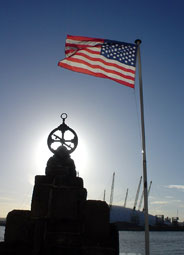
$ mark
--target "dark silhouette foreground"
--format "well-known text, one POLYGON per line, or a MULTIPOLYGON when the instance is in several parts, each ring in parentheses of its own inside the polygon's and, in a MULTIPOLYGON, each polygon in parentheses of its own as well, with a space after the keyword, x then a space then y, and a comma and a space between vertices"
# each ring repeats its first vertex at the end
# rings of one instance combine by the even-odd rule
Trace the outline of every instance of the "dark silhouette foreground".
POLYGON ((35 183, 33 191, 31 206, 31 210, 13 210, 7 215, 5 234, 5 241, 0 243, 0 255, 11 254, 19 254, 56 255, 119 255, 119 243, 118 232, 113 224, 109 224, 109 207, 106 202, 94 200, 87 200, 87 192, 83 185, 83 179, 76 176, 75 162, 71 159, 69 150, 63 144, 54 151, 54 155, 48 160, 45 172, 45 175, 35 176, 35 183))

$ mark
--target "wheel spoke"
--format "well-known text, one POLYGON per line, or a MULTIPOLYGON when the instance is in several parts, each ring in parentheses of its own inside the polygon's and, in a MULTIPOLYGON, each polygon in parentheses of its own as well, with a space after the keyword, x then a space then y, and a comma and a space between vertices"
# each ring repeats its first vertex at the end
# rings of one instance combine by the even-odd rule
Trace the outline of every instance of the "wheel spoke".
POLYGON ((78 143, 78 139, 76 133, 63 122, 59 127, 53 130, 50 134, 48 138, 48 144, 49 148, 54 154, 57 149, 55 148, 59 146, 65 146, 65 147, 68 151, 70 153, 74 151, 78 143), (57 145, 55 144, 54 146, 54 143, 57 143, 57 145))
POLYGON ((58 136, 54 134, 52 135, 56 137, 54 138, 59 138, 57 139, 61 140, 63 139, 58 136))
POLYGON ((72 147, 64 142, 63 144, 71 149, 72 149, 72 147))

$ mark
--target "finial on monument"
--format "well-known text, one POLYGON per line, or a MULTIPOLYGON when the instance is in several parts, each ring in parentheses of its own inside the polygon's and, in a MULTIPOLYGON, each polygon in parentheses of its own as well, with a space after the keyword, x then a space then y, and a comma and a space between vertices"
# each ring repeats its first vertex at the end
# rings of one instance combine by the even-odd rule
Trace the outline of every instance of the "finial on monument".
POLYGON ((135 42, 135 43, 138 47, 142 42, 140 39, 136 39, 135 42))
POLYGON ((65 121, 68 116, 66 113, 63 113, 62 112, 61 117, 63 121, 61 125, 56 128, 52 130, 48 137, 47 141, 48 147, 52 153, 56 154, 59 149, 67 150, 68 153, 72 153, 76 148, 78 144, 78 139, 77 135, 75 131, 65 124, 65 121))

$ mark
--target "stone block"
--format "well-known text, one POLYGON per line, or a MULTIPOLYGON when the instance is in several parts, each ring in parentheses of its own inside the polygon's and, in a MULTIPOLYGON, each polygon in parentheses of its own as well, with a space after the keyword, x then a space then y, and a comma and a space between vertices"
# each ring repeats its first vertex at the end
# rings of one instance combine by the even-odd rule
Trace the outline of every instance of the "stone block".
POLYGON ((93 238, 102 239, 109 238, 110 234, 110 225, 109 221, 110 213, 109 207, 106 202, 94 200, 87 200, 85 206, 85 210, 84 225, 85 233, 86 237, 93 238))
POLYGON ((5 237, 5 242, 9 243, 13 243, 18 242, 28 243, 32 242, 33 233, 34 227, 33 223, 30 218, 31 213, 27 210, 14 210, 10 212, 9 212, 7 216, 6 222, 5 237))
POLYGON ((75 186, 83 188, 83 179, 80 177, 76 177, 75 180, 75 186))
POLYGON ((47 216, 48 212, 48 204, 50 191, 51 189, 51 185, 47 184, 38 184, 34 186, 32 198, 31 207, 31 216, 35 218, 38 218, 47 216))
POLYGON ((59 186, 65 186, 78 187, 83 188, 83 179, 79 177, 73 177, 65 175, 64 176, 60 175, 56 175, 58 176, 55 176, 53 181, 54 185, 59 186))
POLYGON ((52 168, 46 167, 46 171, 45 172, 46 176, 50 176, 53 177, 57 175, 68 175, 74 177, 76 176, 76 172, 75 169, 72 169, 66 166, 67 167, 54 167, 52 168))
POLYGON ((117 254, 115 249, 107 247, 105 247, 97 245, 98 246, 93 246, 83 247, 82 252, 81 250, 81 254, 86 255, 120 255, 118 254, 117 254))
POLYGON ((80 233, 81 231, 81 222, 76 220, 61 220, 51 219, 47 219, 46 225, 45 226, 45 230, 48 232, 55 232, 72 233, 80 233))
POLYGON ((35 185, 44 184, 51 184, 53 180, 52 176, 41 175, 37 175, 36 177, 35 175, 35 185))
POLYGON ((44 242, 46 246, 54 246, 52 245, 63 247, 61 246, 70 247, 80 247, 82 243, 82 239, 80 235, 75 233, 71 233, 53 232, 47 232, 45 235, 45 240, 44 242))
MULTIPOLYGON (((44 247, 42 254, 47 255, 88 255, 83 253, 82 252, 81 250, 80 247, 64 246, 59 245, 55 245, 49 246, 48 245, 44 247)), ((95 255, 94 253, 93 255, 95 255)))
POLYGON ((56 219, 65 219, 76 220, 80 218, 78 217, 83 217, 83 213, 84 204, 86 200, 87 193, 86 189, 76 188, 66 188, 62 187, 60 188, 53 188, 51 198, 50 196, 49 211, 49 217, 52 218, 52 217, 56 219))

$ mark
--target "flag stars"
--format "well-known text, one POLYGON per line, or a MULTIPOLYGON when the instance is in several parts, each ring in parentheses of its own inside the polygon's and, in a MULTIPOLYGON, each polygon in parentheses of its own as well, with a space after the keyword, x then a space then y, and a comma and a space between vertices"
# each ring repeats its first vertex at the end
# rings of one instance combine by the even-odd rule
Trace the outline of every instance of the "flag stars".
POLYGON ((136 48, 134 45, 130 44, 122 43, 118 43, 111 41, 106 41, 102 46, 101 51, 101 55, 103 55, 105 57, 128 65, 135 66, 135 59, 136 48))
POLYGON ((78 72, 87 73, 95 76, 107 78, 111 79, 117 82, 133 88, 135 81, 135 66, 137 46, 134 44, 127 43, 109 40, 81 37, 71 36, 67 36, 65 47, 65 58, 61 61, 59 61, 58 65, 65 68, 78 72), (135 56, 134 58, 133 53, 135 56))

